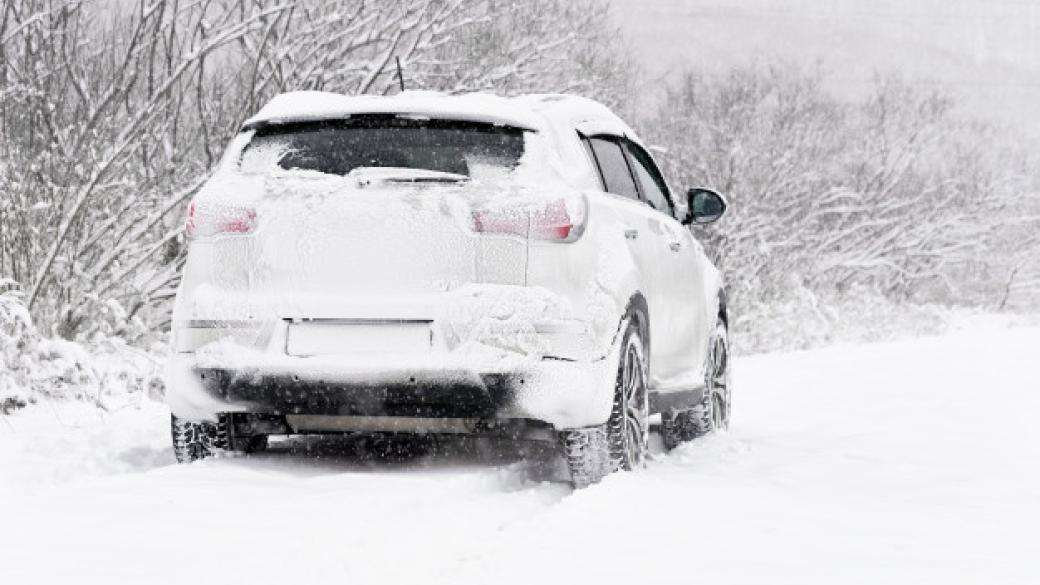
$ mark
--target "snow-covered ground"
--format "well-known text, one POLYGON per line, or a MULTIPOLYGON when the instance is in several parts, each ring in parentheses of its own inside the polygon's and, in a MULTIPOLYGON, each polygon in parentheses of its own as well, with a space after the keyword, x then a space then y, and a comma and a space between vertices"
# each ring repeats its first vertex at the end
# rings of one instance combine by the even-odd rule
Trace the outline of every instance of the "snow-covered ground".
POLYGON ((372 463, 322 444, 296 442, 263 455, 176 466, 168 449, 167 412, 147 399, 104 414, 83 404, 41 404, 0 419, 0 578, 3 583, 630 583, 1035 583, 1040 581, 1040 384, 1037 380, 1040 327, 1007 328, 978 325, 940 337, 748 357, 737 360, 734 421, 731 431, 655 457, 643 471, 616 475, 583 492, 532 479, 519 464, 506 462, 502 448, 478 449, 464 443, 426 460, 372 463))

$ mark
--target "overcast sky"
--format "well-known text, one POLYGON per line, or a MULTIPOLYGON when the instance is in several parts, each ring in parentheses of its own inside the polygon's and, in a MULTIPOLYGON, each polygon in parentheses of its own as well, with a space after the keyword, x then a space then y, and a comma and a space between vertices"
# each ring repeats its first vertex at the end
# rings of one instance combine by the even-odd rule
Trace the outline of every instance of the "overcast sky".
POLYGON ((1037 124, 1040 113, 1040 0, 613 0, 615 15, 653 76, 669 76, 686 64, 715 72, 740 63, 781 59, 805 62, 821 61, 837 91, 854 94, 868 88, 875 71, 901 70, 921 84, 940 83, 950 87, 973 113, 1037 124))

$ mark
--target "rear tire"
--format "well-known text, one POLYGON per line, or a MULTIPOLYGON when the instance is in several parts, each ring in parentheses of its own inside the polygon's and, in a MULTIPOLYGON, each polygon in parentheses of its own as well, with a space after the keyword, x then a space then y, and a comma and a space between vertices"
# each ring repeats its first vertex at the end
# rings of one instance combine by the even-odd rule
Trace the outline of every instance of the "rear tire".
POLYGON ((597 482, 610 473, 619 469, 632 470, 644 465, 648 449, 649 409, 648 405, 646 351, 636 325, 633 321, 627 328, 622 340, 618 371, 615 383, 614 399, 610 416, 605 424, 589 428, 569 430, 560 432, 560 442, 572 481, 576 488, 582 488, 597 482))
POLYGON ((700 401, 688 408, 672 409, 662 414, 661 435, 666 448, 671 449, 717 430, 729 428, 731 396, 728 332, 725 323, 720 319, 709 342, 709 349, 705 367, 705 389, 700 401))
POLYGON ((207 422, 194 422, 171 415, 171 431, 173 447, 176 458, 179 463, 188 463, 230 451, 230 444, 228 426, 223 417, 215 423, 207 422))

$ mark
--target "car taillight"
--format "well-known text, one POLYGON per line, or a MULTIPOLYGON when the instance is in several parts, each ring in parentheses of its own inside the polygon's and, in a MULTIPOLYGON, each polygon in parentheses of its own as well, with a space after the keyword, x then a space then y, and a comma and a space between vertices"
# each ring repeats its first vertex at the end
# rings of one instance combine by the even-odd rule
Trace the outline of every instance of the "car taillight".
POLYGON ((185 230, 189 238, 197 239, 225 235, 240 235, 252 233, 256 226, 256 213, 254 209, 246 207, 217 205, 202 205, 192 202, 189 207, 185 230))
POLYGON ((584 198, 557 199, 535 204, 530 203, 513 206, 494 207, 477 209, 472 212, 473 228, 475 232, 491 234, 513 235, 533 240, 558 241, 570 241, 577 238, 584 229, 586 210, 584 198))

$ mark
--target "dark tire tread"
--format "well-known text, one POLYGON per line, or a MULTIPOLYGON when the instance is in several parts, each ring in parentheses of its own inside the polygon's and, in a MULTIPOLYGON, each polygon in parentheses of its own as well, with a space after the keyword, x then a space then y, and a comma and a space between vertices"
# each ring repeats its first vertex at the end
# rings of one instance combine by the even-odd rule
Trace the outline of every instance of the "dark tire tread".
POLYGON ((675 448, 683 443, 691 441, 711 433, 714 429, 712 418, 712 408, 710 392, 705 392, 702 400, 692 407, 683 409, 672 409, 662 414, 661 434, 665 447, 670 450, 675 448))
MULTIPOLYGON (((712 399, 713 386, 710 380, 715 373, 711 371, 710 358, 706 371, 705 390, 701 398, 697 403, 685 408, 671 409, 662 413, 660 433, 665 447, 669 450, 673 449, 684 443, 700 438, 716 430, 713 416, 715 406, 712 399)), ((723 336, 727 336, 725 322, 720 318, 715 330, 721 330, 723 336)), ((725 403, 725 413, 728 414, 731 388, 727 388, 724 399, 725 403)), ((728 339, 724 337, 727 355, 729 351, 728 339)), ((714 346, 714 341, 718 337, 714 337, 709 347, 714 346)), ((727 356, 726 369, 729 361, 727 356)))
POLYGON ((222 420, 216 423, 206 422, 193 422, 171 415, 171 431, 174 454, 179 463, 188 463, 228 452, 230 448, 228 425, 222 420))
MULTIPOLYGON (((626 407, 623 387, 623 366, 620 366, 616 381, 611 413, 606 423, 593 427, 560 431, 559 438, 561 447, 574 487, 580 489, 598 482, 611 473, 625 468, 625 411, 626 407)), ((622 341, 622 349, 626 348, 632 335, 639 335, 634 322, 626 332, 622 341)), ((647 428, 645 426, 642 447, 644 461, 647 447, 647 428)), ((643 344, 643 356, 645 356, 645 344, 643 344)), ((622 353, 622 364, 625 357, 622 353)))
POLYGON ((561 436, 561 444, 566 462, 574 487, 579 489, 587 487, 598 482, 608 475, 613 469, 612 459, 608 446, 606 424, 595 427, 562 431, 561 436))

